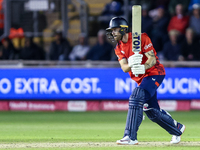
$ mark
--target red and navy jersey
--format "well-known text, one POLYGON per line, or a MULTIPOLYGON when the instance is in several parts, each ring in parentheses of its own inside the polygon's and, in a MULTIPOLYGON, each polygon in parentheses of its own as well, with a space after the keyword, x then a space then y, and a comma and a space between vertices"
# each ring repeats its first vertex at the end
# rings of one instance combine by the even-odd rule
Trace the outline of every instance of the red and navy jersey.
MULTIPOLYGON (((165 70, 163 65, 161 64, 160 63, 156 52, 150 39, 146 33, 142 33, 141 36, 141 52, 138 53, 143 54, 143 56, 142 63, 140 64, 145 64, 148 58, 146 57, 145 53, 150 51, 153 50, 156 57, 156 64, 152 67, 146 70, 145 74, 141 75, 140 74, 137 78, 130 70, 129 73, 130 77, 140 85, 144 77, 156 75, 165 75, 165 70)), ((117 56, 119 61, 123 59, 127 59, 135 53, 133 52, 132 51, 132 34, 133 33, 129 32, 128 41, 127 43, 123 43, 122 41, 119 41, 115 48, 115 53, 117 56)))

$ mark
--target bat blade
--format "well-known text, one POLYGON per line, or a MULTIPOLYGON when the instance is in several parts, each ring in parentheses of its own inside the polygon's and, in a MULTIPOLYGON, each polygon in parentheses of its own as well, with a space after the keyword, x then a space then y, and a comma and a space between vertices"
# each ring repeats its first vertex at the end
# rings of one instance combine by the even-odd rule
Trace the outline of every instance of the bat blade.
POLYGON ((141 6, 139 5, 136 5, 132 6, 132 51, 135 53, 139 53, 141 50, 141 6))
MULTIPOLYGON (((141 6, 139 5, 136 5, 132 6, 132 51, 136 54, 138 54, 141 50, 141 6)), ((138 77, 137 73, 135 76, 138 77)))

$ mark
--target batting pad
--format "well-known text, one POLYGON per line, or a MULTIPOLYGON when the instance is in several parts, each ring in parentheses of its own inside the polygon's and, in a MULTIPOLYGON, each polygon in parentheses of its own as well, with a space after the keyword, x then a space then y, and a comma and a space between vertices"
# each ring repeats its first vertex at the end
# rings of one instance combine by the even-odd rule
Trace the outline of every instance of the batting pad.
POLYGON ((124 136, 128 136, 127 135, 133 140, 137 140, 137 132, 142 121, 143 117, 143 105, 145 97, 145 90, 140 88, 141 87, 137 87, 133 92, 130 98, 129 99, 129 107, 127 117, 126 126, 124 134, 124 136))
POLYGON ((160 110, 152 108, 150 109, 144 109, 144 111, 149 119, 156 123, 166 130, 169 134, 179 136, 183 133, 177 128, 177 127, 175 123, 176 121, 174 119, 173 120, 171 116, 166 113, 163 113, 163 111, 158 111, 160 110))

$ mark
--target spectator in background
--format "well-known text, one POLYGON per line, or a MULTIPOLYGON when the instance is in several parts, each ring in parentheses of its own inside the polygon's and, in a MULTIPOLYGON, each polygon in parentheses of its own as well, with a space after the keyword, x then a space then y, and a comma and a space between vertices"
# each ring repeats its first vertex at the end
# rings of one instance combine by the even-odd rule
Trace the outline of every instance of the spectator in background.
POLYGON ((181 46, 181 55, 183 56, 183 60, 200 60, 200 45, 199 41, 195 36, 194 30, 191 28, 187 28, 185 36, 185 38, 182 43, 181 46))
POLYGON ((113 0, 109 3, 105 5, 107 6, 105 6, 103 11, 102 14, 103 15, 107 15, 108 16, 112 15, 113 16, 118 16, 123 14, 121 13, 123 13, 121 9, 123 4, 123 0, 119 1, 121 0, 113 0))
POLYGON ((168 7, 168 11, 172 17, 173 16, 176 15, 176 9, 175 9, 179 3, 180 4, 181 4, 183 8, 183 9, 187 11, 188 5, 189 7, 190 0, 170 0, 168 7))
POLYGON ((176 4, 176 16, 172 17, 169 23, 168 28, 168 32, 175 29, 176 30, 178 30, 183 36, 185 33, 185 29, 188 27, 189 23, 189 16, 186 16, 184 13, 183 5, 182 4, 178 4, 177 6, 176 4))
POLYGON ((145 5, 143 5, 142 8, 142 32, 143 32, 147 33, 149 37, 151 37, 151 33, 153 25, 153 21, 151 17, 149 17, 148 12, 148 7, 145 5))
POLYGON ((189 21, 189 26, 194 30, 196 34, 200 37, 200 4, 195 4, 194 3, 193 8, 192 14, 189 21))
POLYGON ((101 14, 98 18, 98 22, 100 23, 100 28, 104 29, 105 28, 106 28, 109 23, 110 19, 115 16, 119 16, 123 15, 122 7, 123 5, 123 0, 113 0, 109 3, 107 3, 103 10, 101 14))
POLYGON ((21 49, 20 54, 20 59, 27 60, 44 60, 45 58, 45 53, 43 49, 36 45, 33 41, 33 37, 25 37, 25 44, 24 48, 21 49))
POLYGON ((69 60, 69 55, 71 51, 71 47, 67 39, 63 38, 62 33, 63 32, 56 32, 55 37, 55 41, 52 42, 50 46, 49 55, 49 59, 52 60, 59 60, 63 61, 65 60, 69 60))
POLYGON ((169 23, 170 18, 168 14, 166 12, 164 8, 164 6, 160 6, 157 8, 157 12, 156 19, 154 20, 152 32, 152 42, 157 52, 161 51, 163 48, 164 42, 165 44, 168 40, 168 36, 167 27, 169 23))
POLYGON ((158 8, 160 6, 165 6, 165 8, 168 12, 168 6, 171 0, 154 0, 153 5, 154 3, 154 8, 158 8))
POLYGON ((193 9, 193 5, 196 4, 200 4, 200 0, 190 0, 189 7, 188 5, 188 10, 190 13, 193 9))
POLYGON ((92 47, 89 51, 86 58, 88 59, 86 60, 96 60, 94 61, 101 60, 105 60, 109 61, 111 60, 111 56, 113 48, 113 46, 109 43, 106 41, 106 34, 105 30, 102 29, 98 31, 98 35, 97 40, 98 38, 97 44, 92 47))
POLYGON ((2 42, 2 50, 0 52, 0 59, 5 60, 9 60, 18 59, 18 53, 14 46, 13 45, 12 41, 7 37, 3 39, 2 42))
POLYGON ((170 41, 167 42, 167 44, 166 42, 162 51, 163 57, 164 55, 165 60, 171 61, 175 61, 179 60, 179 57, 181 53, 181 48, 177 41, 178 41, 178 37, 180 34, 180 32, 176 30, 170 30, 169 35, 170 41))
POLYGON ((85 60, 86 58, 86 56, 90 48, 90 46, 89 46, 87 41, 87 37, 85 33, 81 33, 79 36, 79 44, 73 47, 73 48, 70 54, 69 55, 69 59, 73 61, 76 60, 85 60))

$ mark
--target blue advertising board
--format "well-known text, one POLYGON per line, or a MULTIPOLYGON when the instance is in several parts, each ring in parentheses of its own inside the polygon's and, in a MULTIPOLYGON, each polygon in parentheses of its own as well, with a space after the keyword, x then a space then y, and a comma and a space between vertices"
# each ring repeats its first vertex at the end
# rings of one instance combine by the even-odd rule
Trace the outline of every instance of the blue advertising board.
MULTIPOLYGON (((70 100, 74 100, 72 99, 81 100, 109 99, 111 100, 120 99, 127 100, 131 94, 133 89, 138 85, 135 82, 131 80, 128 74, 123 72, 120 68, 75 68, 77 69, 69 68, 53 68, 49 69, 45 68, 38 69, 32 68, 26 69, 0 69, 1 72, 0 77, 0 100, 10 99, 15 100, 13 99, 28 100, 28 99, 35 100, 70 100)), ((158 99, 200 99, 200 68, 166 68, 166 77, 158 90, 158 99)))

